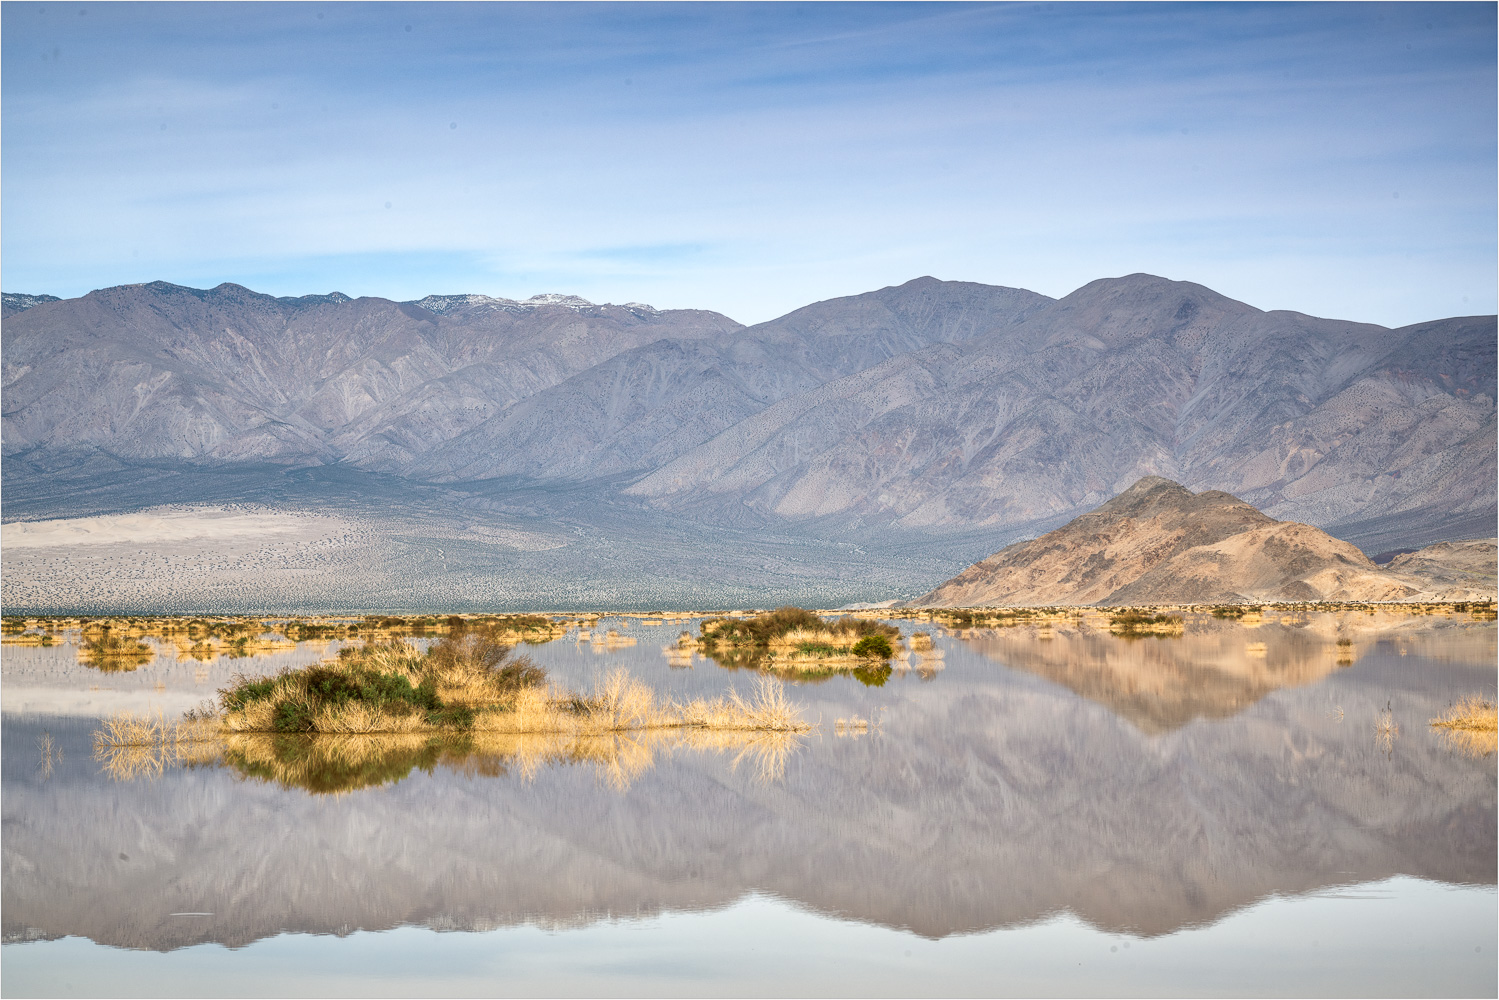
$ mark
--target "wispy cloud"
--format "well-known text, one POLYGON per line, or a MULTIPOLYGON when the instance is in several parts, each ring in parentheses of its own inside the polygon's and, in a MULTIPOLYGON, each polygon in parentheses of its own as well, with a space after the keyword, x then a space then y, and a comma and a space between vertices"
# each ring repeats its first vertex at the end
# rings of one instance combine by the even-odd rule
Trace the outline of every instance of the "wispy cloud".
POLYGON ((1257 304, 1392 323, 1495 308, 1495 11, 1492 5, 694 5, 118 4, 70 6, 3 5, 4 286, 66 295, 127 280, 238 280, 284 294, 327 289, 410 297, 439 288, 518 296, 558 289, 597 299, 714 308, 753 322, 809 301, 932 274, 1064 292, 1101 274, 1148 270, 1200 281, 1257 304))

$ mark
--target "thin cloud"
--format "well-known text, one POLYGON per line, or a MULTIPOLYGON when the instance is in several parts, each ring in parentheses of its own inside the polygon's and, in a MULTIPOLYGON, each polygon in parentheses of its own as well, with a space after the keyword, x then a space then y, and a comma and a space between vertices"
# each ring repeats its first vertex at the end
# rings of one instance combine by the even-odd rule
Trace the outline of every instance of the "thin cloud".
POLYGON ((1261 305, 1395 323, 1495 308, 1494 10, 1491 6, 1079 5, 725 5, 102 5, 71 21, 13 2, 2 7, 6 288, 71 295, 117 281, 217 274, 286 295, 327 287, 412 298, 438 287, 523 297, 539 290, 717 308, 748 322, 818 299, 933 273, 1062 293, 1100 274, 1152 269, 1203 282, 1261 305))

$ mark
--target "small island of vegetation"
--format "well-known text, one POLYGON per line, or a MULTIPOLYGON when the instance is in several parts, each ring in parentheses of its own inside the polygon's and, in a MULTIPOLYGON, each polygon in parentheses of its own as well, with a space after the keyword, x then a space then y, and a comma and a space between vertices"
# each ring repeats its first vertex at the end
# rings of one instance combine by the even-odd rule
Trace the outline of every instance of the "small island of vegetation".
POLYGON ((857 618, 826 619, 798 607, 784 607, 749 618, 717 617, 703 621, 696 641, 684 633, 685 642, 695 642, 701 652, 724 667, 762 670, 798 680, 821 680, 838 673, 847 673, 869 686, 882 686, 893 672, 889 662, 902 635, 897 627, 882 622, 857 618))

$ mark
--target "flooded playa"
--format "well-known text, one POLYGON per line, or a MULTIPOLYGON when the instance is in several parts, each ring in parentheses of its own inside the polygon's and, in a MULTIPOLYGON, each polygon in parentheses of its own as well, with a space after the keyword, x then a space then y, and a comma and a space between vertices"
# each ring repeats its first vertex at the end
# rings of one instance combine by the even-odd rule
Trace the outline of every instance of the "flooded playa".
POLYGON ((1496 624, 1481 613, 1268 609, 1245 620, 1191 610, 1152 633, 1097 612, 1001 620, 933 615, 879 618, 900 633, 887 664, 811 671, 702 646, 703 616, 555 616, 513 637, 554 685, 585 693, 622 668, 664 702, 720 698, 774 676, 810 727, 763 752, 742 739, 612 734, 562 746, 494 738, 396 744, 299 736, 255 754, 213 746, 131 771, 94 752, 101 720, 121 711, 175 718, 235 681, 308 665, 376 637, 430 646, 443 625, 279 623, 245 639, 123 628, 151 654, 132 666, 103 670, 85 651, 87 622, 54 624, 49 645, 7 643, 3 655, 4 993, 565 995, 583 993, 905 995, 1494 994, 1496 801, 1493 745, 1458 741, 1428 723, 1467 695, 1493 697, 1496 624))

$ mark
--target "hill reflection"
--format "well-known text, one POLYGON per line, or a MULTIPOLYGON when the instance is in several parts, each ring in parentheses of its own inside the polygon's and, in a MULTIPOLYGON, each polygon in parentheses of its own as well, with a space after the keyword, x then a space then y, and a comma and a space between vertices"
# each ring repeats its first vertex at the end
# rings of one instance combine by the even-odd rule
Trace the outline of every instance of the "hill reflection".
POLYGON ((1205 625, 1199 638, 1095 641, 1088 633, 978 635, 944 643, 943 671, 931 684, 896 675, 881 689, 845 679, 799 689, 823 725, 770 784, 724 755, 657 745, 643 769, 632 747, 583 748, 568 758, 501 747, 492 755, 414 748, 403 777, 342 795, 308 795, 287 758, 257 756, 263 775, 248 767, 169 768, 153 780, 114 782, 89 757, 90 722, 45 721, 66 751, 45 775, 34 750, 43 722, 7 715, 4 726, 3 932, 8 940, 74 935, 125 948, 172 949, 209 941, 235 946, 287 932, 338 933, 413 925, 476 930, 523 923, 551 927, 724 906, 751 893, 770 893, 811 911, 937 937, 1029 923, 1066 911, 1104 930, 1150 936, 1209 922, 1263 898, 1399 876, 1492 886, 1496 867, 1495 759, 1460 754, 1426 725, 1460 694, 1492 685, 1494 626, 1361 633, 1352 620, 1337 625, 1267 623, 1254 631, 1264 656, 1246 648, 1243 627, 1205 625), (861 739, 837 738, 830 720, 883 709, 861 739), (1400 734, 1386 748, 1375 737, 1389 705, 1400 734), (630 773, 615 785, 601 763, 630 773))
POLYGON ((1184 636, 1124 639, 1080 622, 1069 627, 1045 628, 1026 626, 970 634, 964 641, 983 656, 1054 682, 1104 706, 1148 734, 1178 729, 1196 718, 1222 719, 1235 715, 1275 690, 1311 684, 1348 665, 1374 644, 1371 640, 1321 634, 1276 623, 1249 630, 1237 625, 1196 625, 1184 636))

